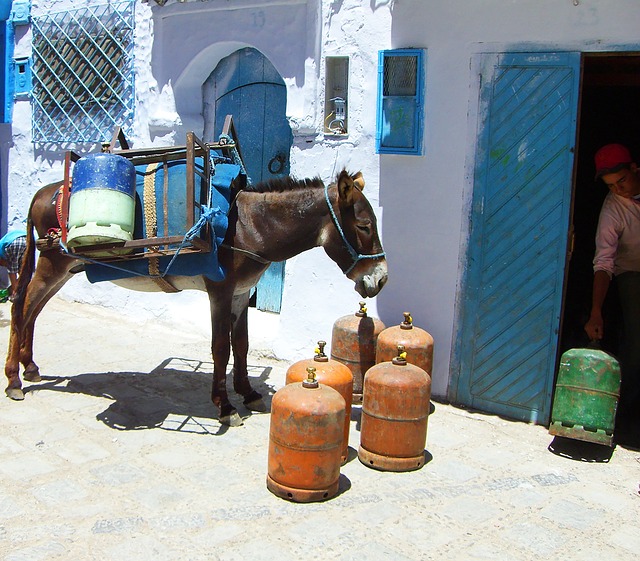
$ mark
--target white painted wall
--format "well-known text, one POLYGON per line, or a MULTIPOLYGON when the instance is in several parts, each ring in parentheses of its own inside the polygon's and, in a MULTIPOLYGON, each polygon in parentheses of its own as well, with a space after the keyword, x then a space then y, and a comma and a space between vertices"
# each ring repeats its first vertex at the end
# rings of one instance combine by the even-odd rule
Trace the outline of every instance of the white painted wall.
MULTIPOLYGON (((136 37, 136 83, 137 101, 134 146, 182 144, 186 130, 202 131, 199 87, 221 58, 240 47, 252 46, 261 50, 281 73, 288 87, 288 114, 294 133, 291 172, 299 177, 317 175, 328 181, 343 166, 364 171, 368 194, 379 216, 390 269, 390 282, 368 309, 389 325, 400 323, 403 311, 411 311, 416 324, 435 336, 433 394, 446 396, 461 272, 463 267, 476 131, 477 86, 469 68, 473 53, 510 50, 609 50, 626 45, 639 51, 640 1, 631 0, 449 0, 440 3, 421 0, 218 0, 177 2, 170 0, 162 8, 152 1, 137 4, 136 37), (424 47, 428 49, 426 108, 425 156, 376 156, 374 146, 376 95, 377 50, 394 47, 424 47), (328 55, 350 56, 349 136, 339 141, 321 135, 324 73, 324 57, 328 55)), ((313 250, 288 261, 282 313, 278 315, 252 311, 250 318, 252 348, 292 361, 310 356, 317 339, 330 340, 333 321, 357 310, 359 297, 322 250, 313 250)), ((79 277, 64 287, 63 296, 113 307, 144 322, 159 319, 180 328, 209 332, 207 302, 205 294, 141 295, 106 285, 90 285, 79 277)), ((36 188, 59 178, 62 172, 60 153, 35 153, 31 142, 30 105, 26 99, 15 102, 8 180, 8 226, 20 226, 36 188)), ((82 1, 33 0, 32 14, 82 5, 82 1)), ((16 54, 28 54, 31 45, 29 28, 16 34, 16 54)))
POLYGON ((471 197, 476 132, 477 84, 470 71, 470 60, 474 53, 514 50, 550 51, 554 50, 601 51, 628 46, 640 52, 640 2, 633 0, 450 0, 444 2, 425 2, 421 0, 395 0, 393 7, 391 47, 424 47, 428 49, 426 100, 425 157, 380 156, 380 203, 384 210, 384 244, 388 255, 390 281, 377 299, 380 318, 387 322, 402 309, 412 310, 416 324, 430 331, 435 341, 433 391, 437 396, 446 396, 453 338, 465 334, 456 332, 456 307, 463 270, 468 223, 467 218, 471 197))

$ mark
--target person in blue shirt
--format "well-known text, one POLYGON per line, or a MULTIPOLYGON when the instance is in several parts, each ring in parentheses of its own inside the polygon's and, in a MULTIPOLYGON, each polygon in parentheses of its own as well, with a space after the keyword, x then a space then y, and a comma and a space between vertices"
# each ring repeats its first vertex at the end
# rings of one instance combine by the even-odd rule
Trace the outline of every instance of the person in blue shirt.
POLYGON ((26 249, 26 231, 11 231, 4 235, 0 240, 0 266, 6 267, 10 283, 10 299, 12 300, 17 288, 18 276, 23 255, 26 249))

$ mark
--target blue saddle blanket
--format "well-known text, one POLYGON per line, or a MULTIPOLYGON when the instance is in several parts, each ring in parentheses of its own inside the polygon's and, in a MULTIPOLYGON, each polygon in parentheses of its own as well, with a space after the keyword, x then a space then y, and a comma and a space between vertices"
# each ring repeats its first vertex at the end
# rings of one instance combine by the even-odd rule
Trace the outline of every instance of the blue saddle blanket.
MULTIPOLYGON (((136 166, 136 212, 134 232, 134 239, 144 239, 147 226, 143 205, 145 182, 151 174, 155 175, 157 237, 184 235, 183 243, 172 246, 175 254, 159 257, 160 276, 170 275, 187 276, 203 275, 213 281, 224 280, 225 273, 218 260, 218 248, 222 243, 227 232, 232 182, 242 173, 239 165, 228 163, 213 163, 208 193, 195 193, 196 207, 195 224, 187 232, 186 215, 186 161, 180 160, 168 163, 167 182, 165 186, 165 170, 161 163, 154 170, 144 166, 136 166), (200 231, 206 222, 210 223, 212 235, 210 252, 188 253, 181 254, 180 250, 194 237, 200 235, 200 231), (166 189, 168 205, 163 203, 166 189)), ((100 262, 93 260, 85 266, 87 278, 91 282, 110 281, 137 276, 149 276, 149 260, 145 258, 123 260, 115 262, 100 262)), ((204 170, 202 158, 197 158, 195 164, 200 173, 204 170)))

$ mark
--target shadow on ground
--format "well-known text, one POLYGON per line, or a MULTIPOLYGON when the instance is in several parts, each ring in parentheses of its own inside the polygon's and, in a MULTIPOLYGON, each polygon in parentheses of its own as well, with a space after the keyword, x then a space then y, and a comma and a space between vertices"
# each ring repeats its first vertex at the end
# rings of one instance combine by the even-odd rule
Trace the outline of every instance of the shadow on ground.
MULTIPOLYGON (((47 391, 80 394, 112 400, 108 408, 95 417, 111 428, 119 430, 136 430, 158 428, 166 430, 207 434, 224 434, 228 428, 217 421, 218 411, 210 399, 213 363, 185 358, 171 357, 166 359, 148 373, 130 372, 87 373, 68 377, 52 377, 42 376, 42 382, 25 387, 25 393, 37 391, 43 392, 47 391)), ((248 368, 252 387, 262 395, 268 412, 275 389, 268 381, 272 368, 268 366, 250 366, 248 368)), ((229 387, 229 398, 244 420, 257 413, 248 410, 242 403, 242 398, 229 387)), ((227 378, 231 384, 231 374, 227 378)))
POLYGON ((605 463, 609 462, 613 454, 614 447, 604 445, 585 441, 577 440, 559 436, 555 436, 553 440, 548 447, 549 451, 559 456, 578 461, 586 462, 605 463))

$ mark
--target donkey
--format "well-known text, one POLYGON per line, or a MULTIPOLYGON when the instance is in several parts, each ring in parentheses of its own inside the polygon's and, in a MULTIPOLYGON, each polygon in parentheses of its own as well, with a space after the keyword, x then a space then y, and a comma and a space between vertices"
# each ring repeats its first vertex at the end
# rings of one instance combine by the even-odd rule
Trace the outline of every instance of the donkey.
MULTIPOLYGON (((283 261, 314 247, 322 246, 327 254, 355 284, 355 290, 363 297, 375 297, 388 280, 387 263, 378 234, 375 214, 363 192, 364 180, 361 173, 351 174, 344 170, 338 174, 335 183, 327 186, 318 178, 299 180, 286 177, 255 184, 237 192, 229 213, 229 225, 224 242, 219 249, 219 260, 225 271, 225 279, 216 283, 205 276, 165 276, 166 280, 179 290, 194 289, 207 291, 210 303, 214 367, 211 400, 219 410, 219 420, 223 425, 236 426, 242 424, 242 419, 229 400, 226 388, 227 365, 233 351, 233 387, 249 410, 262 411, 266 409, 261 395, 251 387, 247 371, 248 337, 247 321, 250 292, 271 262, 283 261)), ((27 243, 12 312, 9 347, 5 365, 8 386, 5 391, 8 397, 15 400, 25 399, 19 374, 20 362, 24 368, 23 379, 33 382, 40 381, 39 369, 33 359, 34 323, 45 305, 77 271, 81 262, 74 256, 56 249, 41 250, 36 266, 34 228, 40 238, 58 226, 55 206, 51 202, 60 186, 60 182, 43 187, 34 195, 27 218, 27 243)), ((158 285, 148 276, 112 281, 119 285, 135 290, 160 291, 158 285)))

